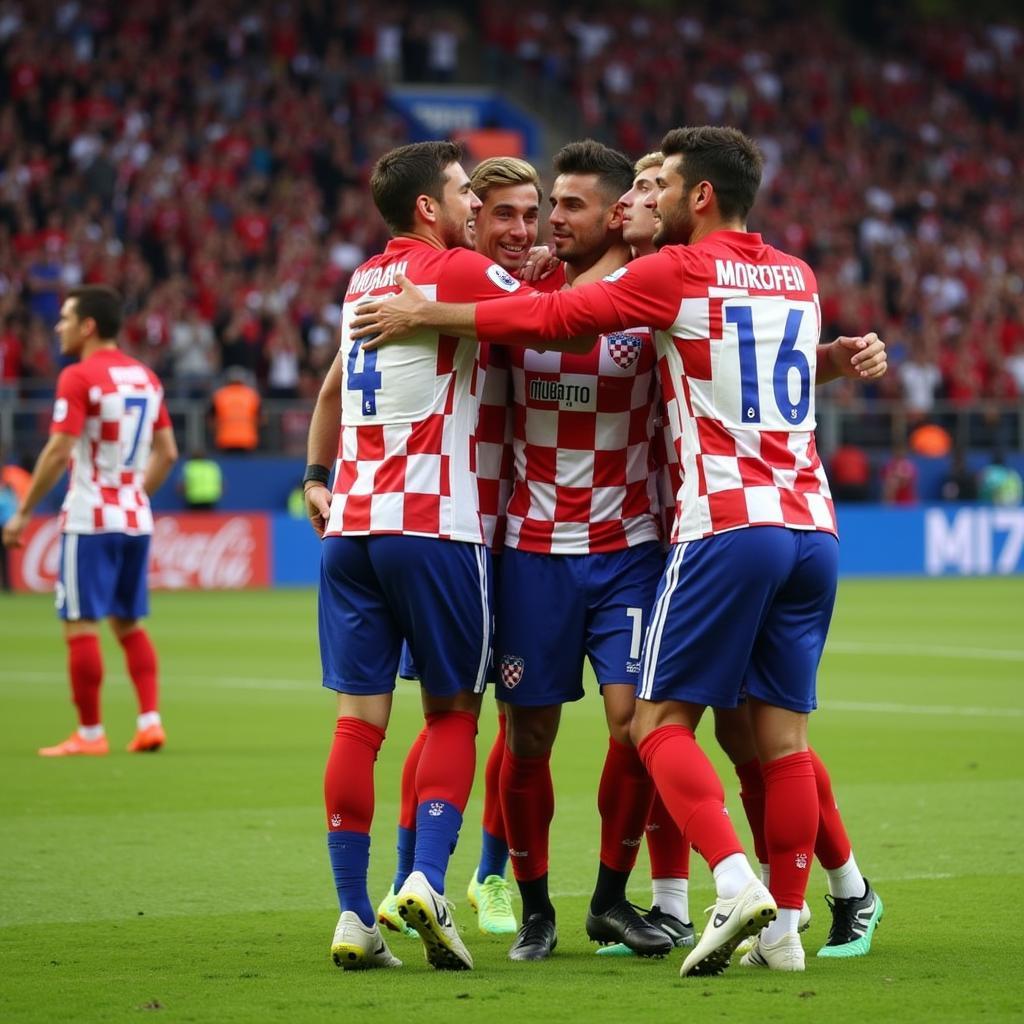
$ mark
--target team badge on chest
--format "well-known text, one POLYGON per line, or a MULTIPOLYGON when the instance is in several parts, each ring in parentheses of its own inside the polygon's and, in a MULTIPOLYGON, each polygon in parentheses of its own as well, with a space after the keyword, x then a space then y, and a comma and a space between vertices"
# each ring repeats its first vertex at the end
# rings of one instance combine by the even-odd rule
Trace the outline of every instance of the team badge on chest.
POLYGON ((506 655, 501 659, 500 670, 501 683, 508 688, 513 688, 521 681, 525 666, 524 660, 521 657, 506 655))
POLYGON ((635 335, 618 333, 607 335, 606 339, 609 353, 614 362, 621 368, 627 370, 633 366, 639 357, 642 342, 641 338, 635 335))

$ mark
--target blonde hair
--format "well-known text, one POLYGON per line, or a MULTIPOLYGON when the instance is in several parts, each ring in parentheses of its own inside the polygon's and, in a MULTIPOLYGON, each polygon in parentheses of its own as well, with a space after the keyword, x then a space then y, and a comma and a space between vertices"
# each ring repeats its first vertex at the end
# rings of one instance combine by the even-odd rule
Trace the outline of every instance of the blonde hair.
POLYGON ((476 166, 470 177, 472 191, 483 201, 492 188, 511 186, 524 184, 534 186, 538 194, 538 202, 543 198, 543 192, 538 173, 534 167, 526 161, 515 157, 495 157, 486 159, 476 166))
POLYGON ((644 171, 652 167, 661 165, 664 161, 664 155, 659 151, 654 151, 644 155, 637 160, 634 166, 634 175, 639 175, 644 171))

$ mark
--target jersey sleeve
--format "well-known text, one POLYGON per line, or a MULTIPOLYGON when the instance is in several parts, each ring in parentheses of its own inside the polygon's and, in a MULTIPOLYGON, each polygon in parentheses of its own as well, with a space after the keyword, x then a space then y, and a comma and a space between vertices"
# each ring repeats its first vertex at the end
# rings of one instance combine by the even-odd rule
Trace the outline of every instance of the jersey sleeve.
POLYGON ((58 378, 55 399, 49 431, 50 435, 62 433, 77 437, 83 432, 88 406, 88 383, 77 365, 63 369, 58 378))
POLYGON ((463 303, 481 302, 517 293, 534 291, 497 264, 480 254, 468 249, 455 249, 450 252, 438 285, 437 300, 442 302, 463 303))
POLYGON ((154 431, 170 427, 172 427, 172 421, 165 400, 162 396, 161 398, 159 410, 153 425, 154 431))
POLYGON ((657 253, 634 261, 602 281, 572 289, 542 295, 532 290, 505 299, 500 303, 482 302, 476 310, 476 328, 479 340, 506 344, 561 339, 647 326, 656 329, 667 329, 676 321, 683 294, 681 264, 669 253, 657 253))

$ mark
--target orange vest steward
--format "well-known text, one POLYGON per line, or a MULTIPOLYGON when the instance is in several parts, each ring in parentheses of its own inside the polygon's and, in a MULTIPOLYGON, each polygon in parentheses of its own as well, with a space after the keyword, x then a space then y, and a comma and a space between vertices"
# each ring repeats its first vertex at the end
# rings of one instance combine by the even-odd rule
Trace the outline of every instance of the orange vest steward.
POLYGON ((258 393, 247 385, 238 382, 225 385, 213 394, 213 403, 215 423, 215 442, 218 448, 253 450, 258 446, 258 425, 260 401, 258 393))

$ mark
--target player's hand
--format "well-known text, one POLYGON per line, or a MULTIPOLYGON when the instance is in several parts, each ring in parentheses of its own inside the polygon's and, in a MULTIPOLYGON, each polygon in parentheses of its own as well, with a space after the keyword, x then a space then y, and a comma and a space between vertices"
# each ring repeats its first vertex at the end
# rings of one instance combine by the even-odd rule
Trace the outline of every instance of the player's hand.
POLYGON ((22 535, 30 517, 24 513, 17 511, 5 523, 2 530, 2 540, 5 547, 12 548, 22 547, 22 535))
POLYGON ((402 289, 399 293, 359 304, 350 326, 350 334, 353 339, 361 339, 363 350, 372 350, 386 342, 411 336, 428 320, 426 314, 430 305, 424 294, 402 274, 397 274, 395 283, 402 289))
POLYGON ((332 498, 332 493, 326 486, 316 483, 311 483, 305 488, 304 495, 307 514, 311 524, 318 537, 322 540, 329 517, 332 498))
POLYGON ((547 246, 534 246, 530 251, 526 261, 517 276, 524 282, 529 282, 543 280, 552 274, 561 262, 547 246))
POLYGON ((841 376, 859 380, 873 380, 881 378, 887 371, 887 356, 885 344, 874 331, 862 336, 853 337, 841 336, 831 343, 829 353, 833 363, 841 376))

